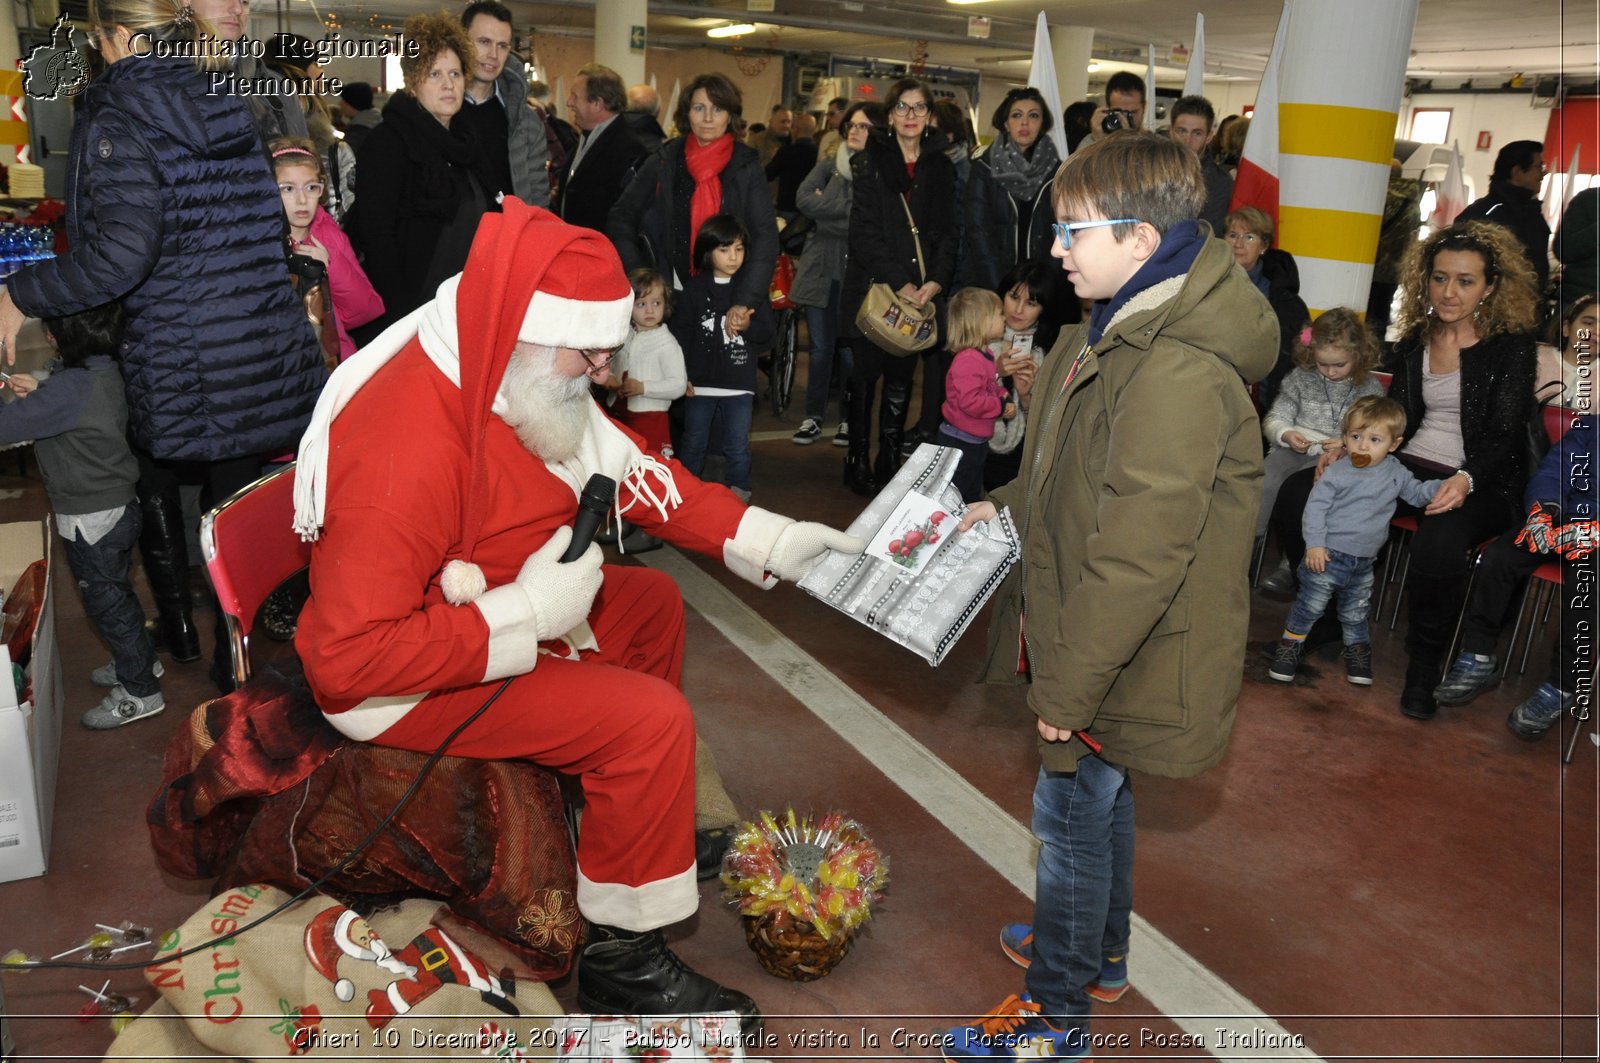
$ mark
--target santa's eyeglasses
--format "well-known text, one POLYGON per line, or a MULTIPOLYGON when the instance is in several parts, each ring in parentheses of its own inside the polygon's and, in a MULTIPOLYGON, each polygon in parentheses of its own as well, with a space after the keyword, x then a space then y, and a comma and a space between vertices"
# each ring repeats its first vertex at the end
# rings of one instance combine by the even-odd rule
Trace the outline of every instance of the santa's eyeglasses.
POLYGON ((580 349, 579 352, 591 370, 598 370, 608 367, 618 348, 602 348, 600 349, 580 349))

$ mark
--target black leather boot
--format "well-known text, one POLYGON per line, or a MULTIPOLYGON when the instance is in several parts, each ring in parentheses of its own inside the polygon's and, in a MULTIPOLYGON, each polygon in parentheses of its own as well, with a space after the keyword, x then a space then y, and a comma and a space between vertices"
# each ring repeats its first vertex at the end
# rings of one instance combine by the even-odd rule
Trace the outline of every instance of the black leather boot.
POLYGON ((599 924, 591 924, 589 941, 579 957, 577 1001, 581 1010, 594 1014, 635 1014, 646 1015, 685 1014, 734 1011, 740 1015, 742 1032, 748 1037, 761 1031, 761 1013, 753 1000, 743 993, 721 985, 692 970, 668 948, 661 930, 634 932, 599 924))
POLYGON ((874 473, 879 484, 887 484, 902 463, 901 447, 905 436, 905 428, 912 388, 910 381, 897 381, 885 379, 883 399, 880 409, 879 449, 874 468, 874 473))
POLYGON ((1414 575, 1407 581, 1406 592, 1409 602, 1409 619, 1405 642, 1409 659, 1399 710, 1406 716, 1421 720, 1431 719, 1439 710, 1433 692, 1441 682, 1444 660, 1464 596, 1465 576, 1430 577, 1414 575))
POLYGON ((193 622, 188 558, 181 500, 177 486, 173 486, 141 499, 143 522, 140 545, 145 570, 157 607, 163 642, 174 661, 191 662, 200 659, 201 649, 198 631, 193 622))
POLYGON ((870 403, 874 389, 872 385, 853 382, 850 389, 847 422, 851 426, 846 460, 844 464, 844 485, 855 493, 867 497, 874 497, 877 492, 877 483, 873 475, 870 460, 870 403))

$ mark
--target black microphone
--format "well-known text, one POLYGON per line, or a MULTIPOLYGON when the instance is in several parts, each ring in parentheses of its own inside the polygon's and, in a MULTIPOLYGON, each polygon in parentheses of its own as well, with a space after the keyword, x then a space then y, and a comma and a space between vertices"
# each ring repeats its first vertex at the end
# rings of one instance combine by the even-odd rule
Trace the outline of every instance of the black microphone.
POLYGON ((600 526, 613 504, 616 491, 616 482, 604 474, 596 473, 589 478, 578 501, 578 511, 574 521, 571 542, 559 562, 568 563, 576 560, 586 552, 600 526))

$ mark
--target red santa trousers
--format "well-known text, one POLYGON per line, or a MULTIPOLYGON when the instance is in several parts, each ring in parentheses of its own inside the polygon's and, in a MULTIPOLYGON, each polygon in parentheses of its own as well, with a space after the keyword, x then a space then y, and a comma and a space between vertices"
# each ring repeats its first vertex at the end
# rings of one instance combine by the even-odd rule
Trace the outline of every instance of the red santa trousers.
MULTIPOLYGON (((487 759, 523 759, 580 777, 586 801, 577 851, 579 910, 592 921, 639 931, 675 923, 693 913, 698 903, 693 841, 695 730, 690 708, 679 687, 685 626, 681 595, 670 577, 646 568, 606 565, 603 584, 588 619, 600 649, 573 660, 543 654, 532 672, 513 679, 503 694, 449 746, 450 755, 487 759)), ((495 682, 432 693, 372 741, 380 745, 429 753, 499 686, 495 682)))

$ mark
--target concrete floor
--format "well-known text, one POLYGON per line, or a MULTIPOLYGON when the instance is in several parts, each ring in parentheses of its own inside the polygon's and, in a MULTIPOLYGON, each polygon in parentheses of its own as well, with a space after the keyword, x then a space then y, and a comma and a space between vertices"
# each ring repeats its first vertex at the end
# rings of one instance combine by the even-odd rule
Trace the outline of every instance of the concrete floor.
MULTIPOLYGON (((1292 687, 1267 679, 1264 658, 1251 646, 1231 750, 1220 768, 1192 781, 1137 776, 1136 942, 1130 959, 1133 992, 1095 1013, 1100 1058, 1595 1059, 1597 984, 1597 747, 1585 736, 1570 767, 1559 762, 1564 735, 1524 744, 1505 730, 1502 718, 1541 678, 1537 666, 1474 703, 1421 724, 1397 713, 1404 652, 1384 623, 1376 626, 1374 687, 1348 685, 1337 660, 1315 661, 1292 687), (1302 1050, 1249 1047, 1277 1029, 1300 1037, 1302 1050)), ((1037 758, 1021 690, 975 685, 984 617, 937 670, 788 586, 763 593, 728 575, 717 563, 664 550, 639 559, 677 575, 690 606, 684 686, 740 809, 844 809, 862 821, 893 862, 889 897, 833 975, 804 985, 776 980, 758 968, 716 883, 703 883, 701 912, 672 935, 689 963, 752 994, 769 1016, 765 1059, 929 1057, 916 1038, 986 1011, 1023 982, 996 944, 1000 924, 1031 917, 1026 825, 1037 758)), ((155 867, 143 821, 167 741, 210 690, 204 663, 167 666, 168 713, 112 733, 88 733, 74 721, 97 696, 86 675, 105 659, 62 565, 55 599, 68 705, 49 874, 0 885, 0 949, 48 955, 80 941, 97 922, 173 927, 208 899, 207 883, 171 880, 155 867)), ((797 448, 787 438, 802 414, 793 407, 782 421, 763 411, 755 422, 755 504, 844 527, 861 506, 839 483, 844 452, 826 443, 797 448)), ((107 1021, 77 1022, 85 971, 41 971, 2 977, 20 1059, 98 1058, 111 1041, 107 1021)), ((37 477, 0 476, 6 521, 38 517, 46 507, 37 477)), ((1251 637, 1275 638, 1288 606, 1255 597, 1251 637)), ((152 998, 139 972, 122 972, 113 987, 152 998)), ((551 987, 564 1007, 575 1008, 570 978, 551 987)))

